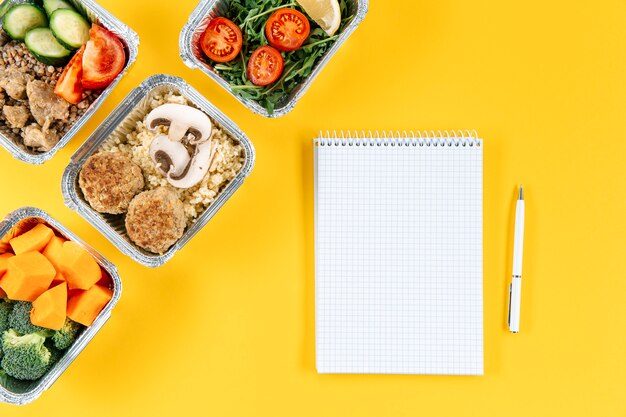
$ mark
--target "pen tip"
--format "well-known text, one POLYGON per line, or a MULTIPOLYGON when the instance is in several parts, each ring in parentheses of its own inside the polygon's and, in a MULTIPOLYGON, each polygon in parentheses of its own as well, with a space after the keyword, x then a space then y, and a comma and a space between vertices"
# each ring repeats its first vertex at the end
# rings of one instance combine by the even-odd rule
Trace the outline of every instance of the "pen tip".
POLYGON ((524 200, 524 198, 523 185, 520 185, 519 198, 519 200, 524 200))

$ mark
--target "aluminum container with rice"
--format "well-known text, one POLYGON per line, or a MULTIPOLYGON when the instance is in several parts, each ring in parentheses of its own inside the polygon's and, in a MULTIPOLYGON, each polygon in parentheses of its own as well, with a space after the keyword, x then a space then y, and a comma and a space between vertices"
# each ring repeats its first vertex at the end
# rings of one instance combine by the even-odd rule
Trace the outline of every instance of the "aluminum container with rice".
POLYGON ((56 152, 68 143, 100 106, 136 58, 139 41, 135 33, 92 0, 43 0, 35 2, 20 0, 7 0, 0 7, 1 24, 0 35, 0 103, 2 107, 0 114, 0 144, 17 159, 33 164, 41 164, 53 157, 56 152))
POLYGON ((229 119, 182 79, 165 75, 156 75, 147 79, 126 98, 110 116, 75 153, 63 176, 62 185, 66 205, 80 214, 99 230, 124 253, 145 266, 156 267, 163 265, 195 235, 213 216, 239 187, 253 168, 255 157, 254 148, 244 133, 229 119))
POLYGON ((40 209, 25 207, 10 213, 0 224, 0 402, 21 405, 32 402, 51 386, 76 358, 107 321, 121 294, 121 282, 115 266, 86 244, 69 230, 40 209))
POLYGON ((198 68, 214 80, 255 113, 272 118, 284 116, 291 111, 326 64, 354 31, 364 18, 368 9, 368 0, 264 0, 260 1, 242 0, 203 0, 192 13, 180 36, 179 46, 182 59, 189 68, 198 68))

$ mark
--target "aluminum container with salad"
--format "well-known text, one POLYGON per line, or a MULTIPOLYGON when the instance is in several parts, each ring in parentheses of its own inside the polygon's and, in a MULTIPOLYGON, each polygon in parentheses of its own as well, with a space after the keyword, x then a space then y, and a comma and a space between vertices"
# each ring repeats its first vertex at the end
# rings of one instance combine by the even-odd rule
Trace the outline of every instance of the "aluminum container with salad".
POLYGON ((136 47, 110 30, 104 22, 98 22, 97 15, 98 7, 94 5, 88 10, 83 3, 60 0, 42 0, 34 3, 7 2, 2 7, 2 28, 0 32, 0 101, 2 108, 0 115, 0 132, 4 138, 3 144, 17 157, 28 162, 40 163, 48 158, 76 132, 74 128, 82 118, 87 118, 94 105, 107 89, 118 77, 134 57, 136 47))
POLYGON ((254 111, 268 117, 279 117, 289 112, 324 65, 365 16, 367 9, 367 0, 242 0, 220 1, 211 0, 200 4, 181 34, 181 54, 188 66, 200 68, 226 88, 240 100, 254 111))

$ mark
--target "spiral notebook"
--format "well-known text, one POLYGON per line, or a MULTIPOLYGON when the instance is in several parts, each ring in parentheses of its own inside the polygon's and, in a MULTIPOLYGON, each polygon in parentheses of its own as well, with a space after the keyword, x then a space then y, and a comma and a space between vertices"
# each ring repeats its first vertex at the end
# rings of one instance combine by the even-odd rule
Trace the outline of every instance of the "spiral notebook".
POLYGON ((324 135, 314 141, 315 173, 316 362, 318 373, 366 373, 483 375, 482 225, 482 142, 474 132, 397 133, 365 134, 334 133, 324 135))

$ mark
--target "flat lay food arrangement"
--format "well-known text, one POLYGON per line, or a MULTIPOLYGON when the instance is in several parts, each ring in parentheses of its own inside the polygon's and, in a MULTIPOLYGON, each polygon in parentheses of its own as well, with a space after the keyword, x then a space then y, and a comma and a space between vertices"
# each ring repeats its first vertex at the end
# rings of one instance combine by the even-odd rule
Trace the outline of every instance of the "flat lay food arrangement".
POLYGON ((624 260, 625 134, 626 2, 551 2, 308 0, 0 0, 0 416, 59 417, 203 416, 292 417, 510 416, 625 417, 626 339, 623 327, 626 264, 624 260))
MULTIPOLYGON (((62 183, 66 204, 91 222, 123 252, 145 266, 160 267, 209 221, 241 184, 254 165, 254 148, 240 129, 181 79, 159 75, 148 78, 109 116, 114 121, 104 124, 77 152, 66 169, 62 183)), ((69 131, 80 128, 81 119, 96 108, 96 103, 133 60, 133 41, 119 35, 123 27, 106 23, 112 20, 91 0, 40 0, 21 2, 4 2, 0 9, 0 97, 2 104, 0 131, 5 146, 16 158, 31 162, 21 154, 42 155, 55 150, 69 131)), ((65 236, 37 212, 33 221, 23 219, 10 227, 0 242, 0 399, 18 404, 32 402, 70 364, 60 361, 82 333, 86 333, 112 302, 115 290, 112 276, 83 245, 65 236)), ((231 91, 262 106, 270 117, 307 80, 355 17, 356 8, 345 0, 234 0, 220 6, 223 12, 218 16, 202 15, 204 30, 193 43, 217 75, 228 81, 231 91)))

